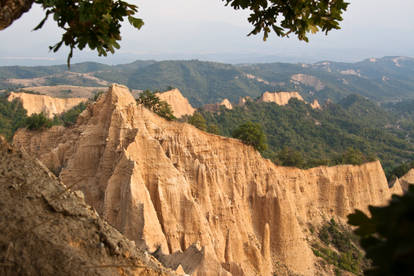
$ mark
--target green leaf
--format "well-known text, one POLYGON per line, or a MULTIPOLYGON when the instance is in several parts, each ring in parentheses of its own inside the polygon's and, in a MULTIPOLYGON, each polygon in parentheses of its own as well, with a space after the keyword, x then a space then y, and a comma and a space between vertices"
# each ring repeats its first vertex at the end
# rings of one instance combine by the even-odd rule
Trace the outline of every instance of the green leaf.
POLYGON ((144 24, 143 20, 139 18, 131 17, 133 16, 128 16, 128 19, 131 25, 133 25, 135 28, 140 29, 141 29, 141 28, 144 24))

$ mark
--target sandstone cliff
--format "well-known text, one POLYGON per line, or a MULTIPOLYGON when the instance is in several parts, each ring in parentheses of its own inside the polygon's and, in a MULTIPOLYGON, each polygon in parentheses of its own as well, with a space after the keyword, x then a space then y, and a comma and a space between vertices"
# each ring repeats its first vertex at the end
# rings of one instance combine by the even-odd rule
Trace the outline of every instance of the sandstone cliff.
POLYGON ((192 115, 195 111, 195 107, 194 109, 185 97, 184 97, 178 89, 174 89, 169 91, 155 94, 162 100, 165 101, 171 106, 173 113, 175 117, 179 118, 185 115, 192 115))
POLYGON ((304 100, 301 95, 297 92, 265 92, 258 100, 258 102, 273 102, 279 105, 287 105, 290 99, 295 98, 301 101, 305 101, 304 100))
POLYGON ((315 99, 311 104, 311 107, 314 109, 322 109, 322 108, 319 103, 318 100, 315 99))
POLYGON ((220 101, 219 105, 226 107, 226 108, 231 110, 232 108, 233 110, 233 107, 230 101, 226 98, 227 99, 224 99, 221 103, 220 101))
POLYGON ((315 259, 307 240, 309 224, 317 225, 332 217, 340 221, 356 208, 366 211, 368 204, 377 205, 386 203, 391 194, 383 171, 379 161, 357 166, 347 165, 332 167, 320 167, 307 170, 276 166, 270 161, 262 158, 258 152, 237 140, 203 132, 190 125, 176 122, 168 122, 142 107, 137 107, 133 98, 126 87, 114 85, 107 94, 91 105, 81 114, 76 126, 72 128, 55 127, 40 133, 21 130, 15 136, 14 143, 39 159, 59 176, 66 185, 83 191, 88 202, 113 225, 138 245, 150 249, 166 265, 174 269, 178 268, 195 275, 270 275, 282 265, 292 272, 307 275, 315 275, 315 259))
POLYGON ((87 98, 53 98, 49 96, 45 95, 41 95, 24 93, 19 93, 11 92, 8 98, 8 101, 12 101, 16 98, 22 102, 23 108, 27 110, 27 115, 31 115, 37 113, 43 113, 50 118, 54 118, 54 115, 60 114, 70 109, 79 104, 88 100, 87 98))
MULTIPOLYGON (((290 99, 294 98, 299 100, 305 102, 301 95, 297 92, 266 92, 256 101, 259 102, 273 102, 279 105, 284 106, 282 105, 287 105, 290 99)), ((319 103, 316 99, 310 104, 313 109, 322 109, 319 103)))
POLYGON ((228 99, 225 99, 219 103, 213 104, 207 104, 202 107, 205 110, 211 112, 217 112, 219 111, 221 107, 225 107, 227 109, 233 109, 233 107, 231 103, 228 99))
POLYGON ((10 146, 0 136, 0 275, 144 275, 148 276, 163 275, 171 275, 157 261, 136 248, 133 242, 127 239, 111 226, 97 215, 96 211, 85 203, 81 192, 73 192, 62 184, 49 170, 36 160, 10 146))

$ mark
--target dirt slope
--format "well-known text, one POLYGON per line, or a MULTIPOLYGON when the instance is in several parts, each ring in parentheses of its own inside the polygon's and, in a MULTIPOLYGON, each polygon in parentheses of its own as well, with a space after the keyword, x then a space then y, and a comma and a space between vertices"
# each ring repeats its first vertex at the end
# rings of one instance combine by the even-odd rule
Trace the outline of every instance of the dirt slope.
POLYGON ((114 85, 105 96, 82 113, 75 128, 56 127, 41 133, 22 130, 15 135, 14 143, 39 158, 62 179, 66 185, 74 185, 85 193, 86 201, 96 208, 108 221, 140 246, 148 248, 165 264, 175 269, 179 263, 184 271, 196 275, 271 275, 272 271, 279 272, 279 267, 286 267, 292 273, 315 275, 315 259, 307 240, 309 224, 317 225, 333 217, 340 221, 356 208, 366 211, 368 204, 379 205, 386 203, 391 194, 383 171, 379 161, 357 166, 320 167, 307 170, 276 166, 271 161, 264 159, 252 148, 236 140, 202 132, 191 125, 167 121, 138 106, 126 87, 114 85))
POLYGON ((0 275, 154 275, 171 275, 154 260, 143 252, 136 249, 134 243, 124 237, 115 229, 99 217, 94 209, 86 204, 81 192, 72 192, 60 182, 47 168, 27 155, 11 147, 0 136, 0 275))

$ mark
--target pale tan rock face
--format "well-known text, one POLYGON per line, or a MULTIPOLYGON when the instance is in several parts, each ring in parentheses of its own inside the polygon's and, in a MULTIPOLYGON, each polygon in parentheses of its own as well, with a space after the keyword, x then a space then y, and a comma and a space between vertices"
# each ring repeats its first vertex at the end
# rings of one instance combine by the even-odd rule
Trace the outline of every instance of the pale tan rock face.
POLYGON ((160 258, 174 270, 180 265, 186 273, 196 275, 269 275, 276 268, 276 263, 285 265, 293 272, 305 275, 315 275, 315 258, 306 239, 307 223, 317 225, 333 217, 341 221, 356 208, 367 211, 367 205, 384 205, 391 196, 383 169, 378 161, 358 166, 347 165, 332 167, 320 167, 307 170, 276 166, 270 161, 262 158, 258 152, 237 140, 203 132, 188 124, 166 121, 144 108, 138 106, 126 87, 114 85, 106 95, 82 113, 76 126, 69 129, 53 128, 42 133, 37 133, 21 130, 15 135, 14 143, 40 159, 47 166, 58 173, 65 184, 83 190, 87 202, 96 208, 108 221, 140 246, 147 246, 150 251, 161 248, 160 258))
MULTIPOLYGON (((294 98, 299 100, 305 102, 301 95, 297 92, 266 92, 256 101, 259 102, 273 102, 279 105, 284 106, 282 105, 287 105, 290 99, 294 98)), ((316 99, 310 104, 313 109, 322 109, 318 101, 316 99)))
POLYGON ((231 103, 228 99, 224 99, 223 101, 218 104, 225 107, 230 110, 233 109, 233 107, 231 103))
POLYGON ((161 100, 165 101, 171 106, 173 113, 175 117, 179 118, 186 115, 192 115, 195 111, 195 107, 194 109, 185 97, 184 97, 178 89, 174 89, 172 90, 156 94, 160 99, 161 100))
POLYGON ((24 93, 19 93, 11 92, 8 98, 8 101, 12 101, 16 98, 22 102, 23 108, 27 110, 27 115, 31 116, 30 115, 44 112, 43 113, 50 118, 54 118, 54 115, 60 114, 70 109, 79 104, 88 100, 87 98, 53 98, 49 96, 45 95, 41 95, 24 93))
POLYGON ((301 101, 305 101, 304 100, 301 95, 297 92, 266 92, 259 98, 258 102, 273 102, 279 105, 287 105, 290 99, 295 98, 301 101))
POLYGON ((391 185, 390 190, 392 194, 402 195, 404 192, 400 181, 397 177, 393 183, 391 183, 391 185))
POLYGON ((318 101, 318 100, 315 99, 311 104, 311 107, 314 109, 322 109, 318 101))

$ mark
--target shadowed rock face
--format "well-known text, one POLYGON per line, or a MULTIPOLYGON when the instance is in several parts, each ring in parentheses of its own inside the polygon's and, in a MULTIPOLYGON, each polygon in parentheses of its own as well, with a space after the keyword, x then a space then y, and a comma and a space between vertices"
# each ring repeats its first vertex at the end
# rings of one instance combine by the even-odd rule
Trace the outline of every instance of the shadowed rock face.
POLYGON ((13 101, 15 98, 21 101, 24 109, 26 109, 28 115, 43 113, 50 118, 52 118, 56 115, 65 112, 79 104, 88 100, 87 98, 53 98, 49 96, 45 95, 40 95, 24 93, 19 93, 11 92, 8 98, 8 101, 13 101))
POLYGON ((145 252, 138 250, 133 243, 97 215, 93 208, 86 204, 80 191, 72 192, 65 186, 46 168, 38 161, 8 145, 2 137, 0 138, 0 275, 7 275, 144 275, 148 276, 163 275, 171 275, 156 260, 145 255, 145 252))
POLYGON ((167 121, 137 105, 126 87, 114 85, 109 91, 81 114, 75 127, 68 129, 56 127, 41 133, 34 133, 22 130, 16 134, 13 142, 40 159, 47 166, 57 173, 65 184, 85 192, 86 201, 130 239, 156 253, 166 263, 183 268, 186 273, 192 272, 196 275, 270 275, 278 263, 282 264, 294 272, 309 275, 315 275, 315 258, 306 239, 308 223, 317 225, 333 217, 341 221, 356 208, 366 211, 368 204, 379 205, 386 203, 391 194, 383 171, 379 161, 357 166, 347 165, 332 167, 320 167, 307 170, 276 166, 271 161, 264 159, 252 148, 235 139, 227 138, 203 132, 190 125, 167 121))

